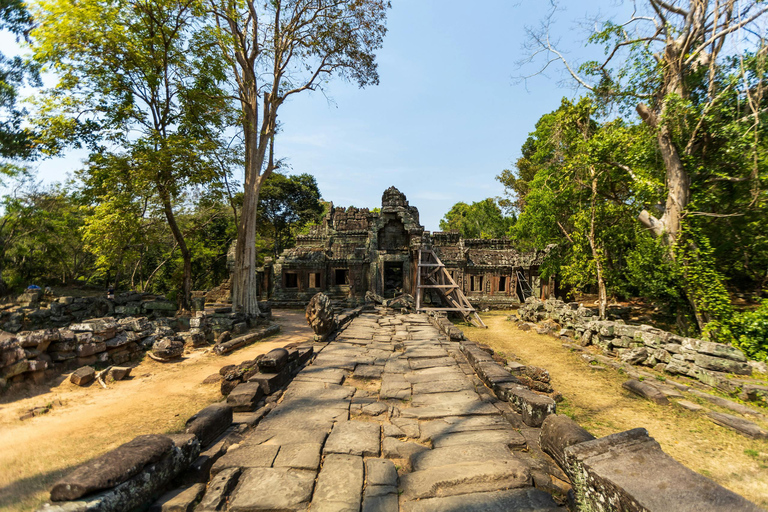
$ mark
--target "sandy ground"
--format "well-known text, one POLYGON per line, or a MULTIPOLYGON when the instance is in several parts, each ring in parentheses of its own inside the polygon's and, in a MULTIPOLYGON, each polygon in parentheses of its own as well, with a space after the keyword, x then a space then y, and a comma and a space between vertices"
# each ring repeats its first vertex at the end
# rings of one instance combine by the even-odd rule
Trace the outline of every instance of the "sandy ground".
POLYGON ((225 365, 235 364, 289 343, 307 341, 313 335, 300 311, 274 311, 275 318, 282 326, 282 333, 222 357, 200 350, 175 363, 160 363, 147 358, 132 370, 132 378, 112 384, 106 390, 96 383, 84 388, 77 387, 66 380, 26 392, 24 396, 3 396, 0 406, 0 511, 34 510, 47 499, 47 488, 58 478, 72 468, 142 434, 180 432, 187 418, 203 407, 220 399, 219 385, 202 385, 202 381, 225 365), (22 411, 58 402, 48 414, 21 422, 18 418, 22 411))
MULTIPOLYGON (((469 339, 485 343, 512 360, 516 355, 520 362, 545 368, 549 371, 554 389, 564 395, 566 401, 558 406, 559 412, 566 413, 597 437, 643 426, 660 444, 664 451, 688 467, 712 479, 729 489, 744 496, 768 510, 768 441, 752 440, 716 425, 700 414, 689 412, 678 406, 660 406, 632 395, 620 386, 628 378, 613 369, 595 370, 576 353, 569 352, 556 338, 518 330, 511 322, 506 321, 507 313, 490 313, 482 316, 489 329, 460 326, 469 339)), ((687 395, 687 400, 697 402, 696 398, 687 395)))

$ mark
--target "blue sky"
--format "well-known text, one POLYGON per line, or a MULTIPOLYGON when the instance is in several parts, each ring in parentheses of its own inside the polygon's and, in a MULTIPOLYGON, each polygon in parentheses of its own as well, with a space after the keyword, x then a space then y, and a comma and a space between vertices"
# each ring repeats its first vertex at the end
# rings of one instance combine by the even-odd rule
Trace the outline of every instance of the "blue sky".
MULTIPOLYGON (((429 230, 438 230, 439 219, 458 201, 471 202, 502 195, 503 189, 494 177, 514 163, 526 138, 540 116, 557 108, 563 96, 574 96, 574 89, 559 86, 563 75, 555 70, 521 84, 514 78, 522 73, 516 63, 524 56, 525 26, 539 24, 549 2, 489 0, 470 2, 454 0, 393 0, 387 23, 389 31, 378 55, 380 85, 363 89, 336 79, 325 92, 295 96, 279 113, 282 130, 275 142, 277 154, 289 164, 293 173, 313 173, 324 198, 338 206, 379 207, 382 191, 394 184, 421 213, 421 223, 429 230)), ((569 10, 558 15, 558 29, 568 36, 563 40, 573 58, 581 55, 586 34, 575 29, 574 21, 594 12, 599 4, 614 5, 613 0, 585 3, 570 2, 569 10)), ((37 163, 39 178, 49 182, 60 180, 79 167, 85 153, 74 152, 60 158, 37 163)), ((1 39, 6 53, 8 38, 1 39)))

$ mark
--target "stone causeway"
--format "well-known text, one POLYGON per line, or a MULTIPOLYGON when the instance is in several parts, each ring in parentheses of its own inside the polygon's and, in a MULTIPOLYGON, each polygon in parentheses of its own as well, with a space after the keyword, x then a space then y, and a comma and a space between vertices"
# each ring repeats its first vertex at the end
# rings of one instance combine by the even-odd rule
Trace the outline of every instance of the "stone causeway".
POLYGON ((312 364, 304 368, 288 385, 279 403, 261 422, 214 464, 205 494, 195 510, 255 511, 259 510, 374 511, 516 510, 537 511, 561 510, 550 494, 533 486, 557 488, 555 476, 560 470, 538 447, 539 428, 509 422, 516 419, 508 403, 495 399, 479 378, 456 342, 431 325, 426 315, 388 315, 365 312, 345 327, 332 342, 321 348, 312 364))

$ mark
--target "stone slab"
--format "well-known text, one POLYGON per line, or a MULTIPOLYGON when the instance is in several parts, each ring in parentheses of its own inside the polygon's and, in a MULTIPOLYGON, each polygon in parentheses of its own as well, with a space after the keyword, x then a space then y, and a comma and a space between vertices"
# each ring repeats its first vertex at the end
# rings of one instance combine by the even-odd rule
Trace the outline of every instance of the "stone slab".
POLYGON ((529 468, 524 462, 513 459, 506 461, 487 461, 472 463, 456 464, 432 468, 405 474, 401 476, 401 488, 405 499, 409 500, 449 496, 478 492, 496 491, 529 486, 532 482, 529 468))
POLYGON ((373 496, 366 494, 363 499, 362 512, 399 512, 399 507, 397 490, 396 487, 394 493, 381 494, 373 495, 373 496))
POLYGON ((284 467, 298 469, 317 470, 320 465, 322 445, 319 443, 298 443, 296 444, 290 444, 282 445, 273 464, 274 467, 284 467))
POLYGON ((336 424, 328 437, 324 449, 324 454, 338 454, 370 456, 378 456, 380 452, 381 427, 378 423, 350 420, 352 421, 343 421, 336 424))
POLYGON ((202 447, 207 447, 231 425, 233 420, 233 413, 231 405, 218 403, 204 408, 188 419, 186 423, 186 432, 196 435, 200 441, 202 447))
POLYGON ((211 512, 219 510, 226 501, 229 494, 236 485, 241 472, 241 468, 231 468, 221 472, 211 479, 206 492, 198 506, 194 509, 198 512, 211 512))
POLYGON ((532 488, 491 492, 475 493, 442 498, 434 498, 404 503, 403 512, 443 512, 447 511, 478 512, 559 512, 563 510, 555 503, 550 495, 540 490, 532 488))
POLYGON ((359 379, 379 379, 384 369, 382 366, 368 365, 358 365, 353 373, 353 377, 359 379))
POLYGON ((724 427, 728 428, 748 437, 755 439, 768 439, 768 431, 756 424, 747 420, 728 414, 711 411, 707 415, 713 422, 724 427))
POLYGON ((403 378, 401 374, 388 374, 386 373, 382 375, 382 380, 379 395, 381 399, 396 399, 405 400, 411 397, 411 384, 403 378))
POLYGON ((296 376, 294 380, 300 382, 320 382, 340 385, 346 377, 347 373, 344 369, 315 367, 308 367, 303 370, 296 376))
POLYGON ((373 485, 386 486, 397 486, 398 476, 396 468, 394 464, 391 460, 370 458, 366 460, 366 485, 369 486, 373 485))
POLYGON ((421 440, 425 441, 441 435, 458 432, 466 432, 480 430, 506 430, 510 428, 510 423, 500 416, 469 416, 467 417, 448 417, 436 420, 424 422, 420 425, 421 440))
POLYGON ((468 444, 481 443, 497 443, 504 444, 514 449, 524 449, 527 444, 526 439, 517 431, 509 429, 510 430, 502 430, 472 431, 443 434, 432 438, 433 447, 438 448, 450 446, 463 446, 468 444))
POLYGON ((318 476, 312 500, 311 510, 343 510, 358 511, 360 508, 364 478, 364 469, 362 457, 350 455, 331 454, 326 456, 321 470, 318 476))
POLYGON ((474 391, 475 387, 468 379, 465 378, 457 379, 451 380, 441 380, 434 382, 422 382, 413 384, 412 388, 414 394, 441 393, 462 391, 466 390, 470 390, 474 391))
POLYGON ((174 446, 173 442, 169 437, 161 435, 142 435, 100 456, 85 463, 56 482, 51 489, 50 495, 51 501, 63 501, 74 500, 100 490, 114 487, 137 474, 146 466, 159 460, 164 456, 170 453, 174 446))
POLYGON ((477 463, 495 460, 502 461, 508 461, 514 458, 507 445, 502 443, 474 443, 474 444, 451 446, 433 449, 416 454, 411 457, 411 463, 414 471, 418 471, 456 464, 467 463, 477 463))
POLYGON ((382 456, 389 459, 410 459, 410 457, 418 453, 428 450, 427 446, 412 442, 400 441, 392 437, 386 437, 382 443, 382 456))
POLYGON ((669 402, 665 395, 659 389, 652 385, 642 381, 632 379, 623 383, 622 387, 639 396, 660 405, 668 405, 669 402))
POLYGON ((571 479, 577 495, 581 497, 581 506, 586 509, 592 508, 600 510, 605 503, 611 503, 615 509, 630 512, 659 512, 663 511, 690 512, 705 510, 709 512, 757 512, 761 510, 758 506, 684 466, 662 451, 658 443, 650 437, 645 429, 640 428, 569 446, 564 451, 571 479))
POLYGON ((401 417, 408 418, 414 418, 420 420, 426 420, 457 416, 496 415, 500 415, 499 411, 489 403, 479 402, 466 402, 451 404, 444 404, 432 406, 414 407, 401 409, 401 417))
POLYGON ((413 393, 412 406, 427 406, 447 404, 479 402, 481 397, 473 390, 465 390, 461 391, 438 393, 419 394, 413 393))
POLYGON ((465 379, 466 377, 464 373, 456 366, 452 366, 448 367, 434 367, 411 371, 404 374, 404 378, 412 384, 419 383, 431 383, 442 380, 450 380, 465 379))
POLYGON ((312 495, 315 478, 315 472, 285 468, 252 468, 244 471, 240 478, 239 484, 232 494, 227 508, 228 512, 287 511, 306 510, 312 495))
POLYGON ((225 455, 218 459, 211 468, 211 475, 215 475, 223 470, 237 467, 242 468, 265 467, 271 467, 274 460, 278 452, 279 447, 274 445, 253 445, 244 443, 239 446, 230 448, 225 455))
POLYGON ((190 486, 177 489, 164 494, 149 508, 149 512, 191 512, 206 490, 206 485, 202 483, 198 483, 190 486))

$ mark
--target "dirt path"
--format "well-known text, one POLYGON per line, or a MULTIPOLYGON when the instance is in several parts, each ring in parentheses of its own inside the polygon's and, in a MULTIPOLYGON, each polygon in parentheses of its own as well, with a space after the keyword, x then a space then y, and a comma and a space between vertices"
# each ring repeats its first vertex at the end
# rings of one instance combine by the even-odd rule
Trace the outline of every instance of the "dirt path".
POLYGON ((46 392, 0 405, 0 511, 34 510, 46 499, 48 486, 68 470, 125 442, 140 434, 167 433, 181 430, 187 418, 203 407, 220 399, 219 385, 202 385, 202 381, 225 365, 238 363, 289 343, 306 341, 313 335, 300 311, 277 311, 273 314, 283 329, 280 334, 223 357, 198 351, 180 362, 163 364, 147 358, 132 370, 132 379, 112 384, 105 390, 95 383, 85 388, 74 386, 67 379, 46 392), (22 411, 59 400, 62 406, 55 406, 48 414, 22 422, 17 419, 22 411))
MULTIPOLYGON (((628 378, 611 368, 597 370, 578 356, 563 347, 560 341, 552 337, 521 331, 505 319, 509 313, 490 313, 482 316, 489 330, 461 326, 467 337, 474 341, 485 343, 508 357, 517 356, 520 362, 546 368, 550 373, 554 389, 563 394, 566 400, 558 406, 559 412, 567 414, 594 435, 598 437, 638 427, 645 427, 667 453, 688 467, 714 480, 725 487, 768 509, 768 442, 752 440, 718 426, 699 414, 686 411, 675 405, 663 407, 630 395, 620 386, 628 378)), ((696 402, 696 398, 688 396, 688 400, 696 402)))

